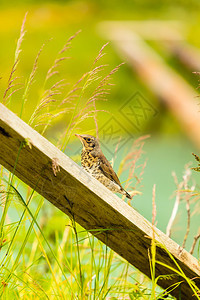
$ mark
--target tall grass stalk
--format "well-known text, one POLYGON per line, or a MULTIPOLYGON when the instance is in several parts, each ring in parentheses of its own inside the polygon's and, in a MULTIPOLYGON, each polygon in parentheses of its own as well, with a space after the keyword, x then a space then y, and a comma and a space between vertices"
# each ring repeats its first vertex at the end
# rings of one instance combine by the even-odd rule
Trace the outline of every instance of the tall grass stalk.
POLYGON ((17 46, 15 52, 14 59, 14 63, 12 67, 10 75, 8 81, 8 85, 4 93, 3 97, 2 102, 9 107, 10 107, 11 97, 22 88, 21 83, 19 83, 17 82, 19 78, 20 77, 15 76, 14 78, 15 72, 16 74, 17 67, 20 61, 20 54, 22 50, 21 48, 23 39, 24 39, 25 33, 25 26, 27 15, 27 13, 26 13, 22 23, 20 34, 20 35, 17 41, 17 46))

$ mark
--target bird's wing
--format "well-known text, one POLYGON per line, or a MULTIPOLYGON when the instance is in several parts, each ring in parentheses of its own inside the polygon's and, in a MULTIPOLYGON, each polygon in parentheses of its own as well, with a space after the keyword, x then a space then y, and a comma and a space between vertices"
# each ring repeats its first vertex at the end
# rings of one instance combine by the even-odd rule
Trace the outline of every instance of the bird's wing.
POLYGON ((102 153, 100 161, 100 168, 105 176, 109 178, 111 180, 115 182, 121 187, 122 187, 118 177, 116 173, 114 171, 112 167, 104 155, 102 153))

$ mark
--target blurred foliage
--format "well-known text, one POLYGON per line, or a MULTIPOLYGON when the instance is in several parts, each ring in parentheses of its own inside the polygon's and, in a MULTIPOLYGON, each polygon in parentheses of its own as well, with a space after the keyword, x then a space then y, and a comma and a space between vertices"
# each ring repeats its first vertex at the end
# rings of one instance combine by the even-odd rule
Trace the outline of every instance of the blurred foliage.
MULTIPOLYGON (((27 74, 30 73, 34 60, 42 44, 45 42, 46 44, 39 63, 39 68, 35 84, 35 92, 30 95, 31 98, 29 110, 27 108, 27 120, 34 105, 36 106, 40 91, 40 82, 43 82, 47 70, 49 66, 55 58, 56 54, 65 42, 67 38, 81 28, 82 32, 74 42, 69 54, 71 58, 60 69, 63 77, 72 85, 80 76, 86 72, 91 65, 94 58, 105 41, 100 37, 96 27, 97 23, 102 20, 117 19, 125 20, 128 19, 136 20, 151 19, 178 19, 184 21, 187 27, 187 37, 189 41, 200 46, 196 38, 200 30, 196 23, 198 19, 198 13, 199 1, 194 0, 189 3, 182 1, 127 1, 123 2, 119 1, 48 1, 26 1, 20 0, 17 7, 13 5, 14 1, 1 1, 2 8, 0 12, 0 43, 4 46, 0 48, 1 80, 1 85, 5 88, 13 61, 15 42, 18 36, 18 32, 25 12, 28 11, 28 15, 26 29, 28 33, 23 43, 23 50, 21 57, 23 63, 19 65, 19 77, 26 79, 27 74), (188 15, 188 8, 190 12, 188 15)), ((152 119, 142 126, 141 132, 145 133, 150 132, 166 132, 168 133, 179 132, 179 126, 174 118, 164 109, 156 98, 132 72, 127 65, 124 65, 115 76, 114 81, 116 85, 112 88, 108 103, 99 104, 99 109, 105 108, 117 114, 121 101, 127 99, 136 91, 141 91, 158 109, 160 113, 157 117, 156 122, 152 119)), ((108 64, 111 69, 121 62, 111 45, 106 50, 107 54, 104 58, 103 63, 108 64)), ((188 73, 185 72, 183 67, 177 64, 174 59, 169 57, 167 53, 163 53, 165 60, 188 78, 188 73)), ((18 99, 14 104, 16 111, 19 110, 21 94, 19 92, 18 99)), ((191 74, 190 81, 195 87, 196 81, 195 76, 191 74)), ((60 120, 58 127, 63 126, 69 120, 65 118, 65 122, 60 120)), ((126 125, 128 131, 132 130, 128 123, 126 125)), ((100 114, 99 119, 100 124, 103 117, 100 114)))
MULTIPOLYGON (((188 2, 184 0, 175 0, 177 1, 169 0, 164 0, 160 1, 154 0, 149 1, 145 0, 126 0, 122 2, 123 1, 117 0, 112 0, 108 1, 104 0, 88 0, 87 2, 93 3, 103 9, 107 8, 127 10, 134 7, 138 8, 149 9, 158 9, 165 8, 171 6, 176 6, 176 5, 185 7, 186 8, 195 8, 200 7, 200 4, 198 0, 192 0, 188 2)), ((52 3, 56 3, 65 4, 77 2, 78 3, 82 1, 78 0, 72 0, 74 1, 66 0, 50 0, 52 1, 46 0, 17 0, 18 4, 24 4, 22 5, 33 4, 52 3)), ((15 4, 16 2, 15 0, 11 0, 8 2, 5 0, 1 0, 1 5, 5 5, 7 6, 15 4)))

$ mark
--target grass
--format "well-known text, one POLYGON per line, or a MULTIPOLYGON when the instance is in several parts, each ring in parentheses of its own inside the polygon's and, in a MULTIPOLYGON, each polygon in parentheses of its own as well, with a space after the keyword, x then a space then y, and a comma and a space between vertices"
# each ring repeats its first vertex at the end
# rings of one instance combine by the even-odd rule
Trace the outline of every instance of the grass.
MULTIPOLYGON (((1 299, 26 299, 28 293, 28 299, 50 299, 54 298, 69 299, 104 299, 110 295, 119 299, 125 297, 134 290, 136 286, 141 295, 140 284, 136 278, 131 278, 135 272, 132 267, 120 258, 100 242, 93 236, 72 221, 68 220, 64 230, 52 232, 55 236, 46 239, 44 225, 48 220, 48 215, 44 221, 45 214, 37 221, 38 215, 43 206, 44 199, 34 195, 33 190, 26 201, 16 188, 8 184, 10 188, 9 196, 9 200, 20 205, 20 209, 18 208, 20 219, 14 223, 7 222, 3 227, 1 254, 1 282, 2 284, 0 289, 1 299), (35 209, 29 209, 30 204, 34 204, 35 209)), ((15 184, 19 185, 16 179, 15 184)), ((143 278, 143 282, 148 281, 143 278)))
MULTIPOLYGON (((155 236, 152 241, 150 260, 150 265, 152 276, 152 281, 149 280, 106 246, 97 240, 93 235, 82 228, 71 219, 66 219, 62 213, 56 210, 32 189, 26 186, 15 177, 15 167, 12 174, 1 167, 1 183, 0 187, 2 214, 0 226, 0 274, 1 278, 0 293, 1 299, 117 299, 162 299, 164 294, 158 287, 155 272, 156 260, 156 249, 155 236)), ((29 116, 29 123, 44 135, 54 119, 70 112, 68 127, 57 143, 63 151, 69 144, 70 137, 78 127, 83 128, 85 120, 90 116, 93 131, 98 133, 98 115, 99 111, 96 106, 97 102, 109 92, 111 76, 117 71, 118 67, 104 74, 105 65, 100 63, 105 47, 101 48, 89 71, 85 73, 67 90, 62 78, 58 80, 55 75, 59 74, 59 64, 66 60, 66 53, 69 49, 71 42, 75 36, 71 36, 64 45, 47 71, 40 89, 37 104, 29 116)), ((17 73, 22 55, 21 51, 25 32, 24 23, 19 38, 13 66, 10 75, 3 102, 8 106, 13 106, 18 96, 20 79, 17 73)), ((45 46, 42 46, 37 55, 29 76, 22 87, 22 102, 19 111, 19 115, 26 120, 25 112, 31 98, 30 94, 37 76, 38 64, 45 46)), ((143 138, 133 145, 137 150, 130 152, 120 166, 119 173, 128 168, 130 169, 129 177, 133 177, 133 170, 137 170, 137 163, 142 154, 143 138)), ((185 277, 179 268, 178 274, 186 280, 196 294, 200 293, 192 281, 185 277)), ((140 184, 142 175, 144 171, 145 163, 139 168, 137 188, 140 184)), ((153 199, 154 208, 153 213, 153 227, 155 223, 156 212, 155 207, 155 189, 153 199)), ((19 155, 23 144, 19 149, 19 155)))

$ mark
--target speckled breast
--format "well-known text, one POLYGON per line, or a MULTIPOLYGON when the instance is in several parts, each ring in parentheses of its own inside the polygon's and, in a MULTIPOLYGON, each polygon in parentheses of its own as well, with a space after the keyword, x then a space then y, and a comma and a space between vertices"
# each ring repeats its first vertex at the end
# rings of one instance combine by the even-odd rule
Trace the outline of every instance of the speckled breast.
POLYGON ((100 167, 100 162, 98 157, 93 157, 90 152, 84 151, 82 151, 81 156, 81 163, 83 168, 89 173, 103 184, 109 189, 114 192, 119 192, 121 191, 121 187, 113 181, 104 175, 100 167))
POLYGON ((83 151, 82 150, 81 157, 81 163, 84 169, 90 173, 92 174, 95 173, 98 169, 100 172, 99 167, 99 158, 97 157, 93 157, 91 154, 91 152, 83 151))

